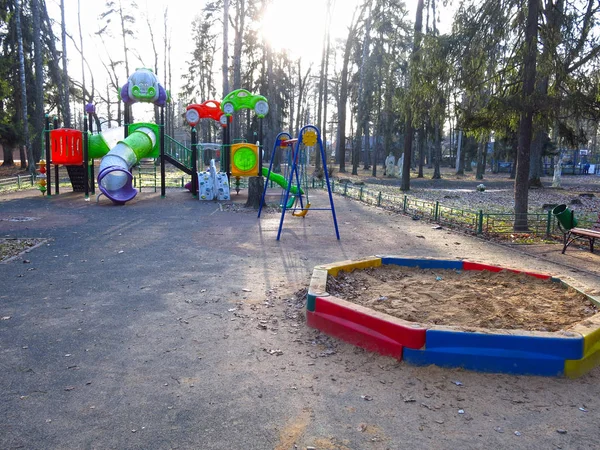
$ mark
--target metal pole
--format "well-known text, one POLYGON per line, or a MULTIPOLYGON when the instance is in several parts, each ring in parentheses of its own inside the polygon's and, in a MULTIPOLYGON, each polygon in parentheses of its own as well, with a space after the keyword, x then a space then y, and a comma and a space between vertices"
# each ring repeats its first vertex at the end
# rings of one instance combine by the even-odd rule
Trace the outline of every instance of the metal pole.
POLYGON ((164 126, 165 120, 164 111, 164 107, 161 107, 160 122, 160 148, 161 170, 161 197, 165 198, 166 194, 165 177, 165 133, 164 126))
POLYGON ((50 138, 50 120, 48 115, 46 113, 45 118, 45 142, 46 164, 46 173, 47 195, 51 197, 51 184, 52 180, 51 171, 51 161, 50 138))
POLYGON ((225 170, 221 169, 222 172, 226 172, 229 182, 231 177, 230 160, 230 133, 229 129, 230 129, 231 122, 229 122, 227 126, 223 130, 223 146, 224 156, 223 160, 225 164, 225 170))
MULTIPOLYGON (((55 164, 55 195, 59 195, 59 166, 55 164)), ((54 117, 53 123, 53 127, 55 130, 58 129, 58 118, 54 117)), ((47 169, 50 170, 50 169, 51 168, 47 169)))
POLYGON ((263 119, 259 117, 259 134, 258 163, 258 176, 262 176, 263 151, 261 150, 264 148, 263 137, 263 119))
POLYGON ((85 184, 84 192, 85 198, 88 199, 89 197, 89 187, 90 185, 88 157, 88 122, 84 115, 84 120, 83 143, 83 156, 84 178, 84 186, 85 184))
MULTIPOLYGON (((92 159, 91 163, 89 166, 90 191, 93 196, 95 193, 95 173, 94 160, 92 159)), ((88 115, 88 129, 90 133, 93 133, 93 114, 90 112, 88 115)), ((97 130, 98 134, 102 130, 97 130)))
POLYGON ((192 181, 191 185, 192 189, 192 194, 197 198, 199 188, 198 183, 198 169, 197 158, 198 156, 197 131, 195 127, 191 127, 191 138, 192 160, 192 181))

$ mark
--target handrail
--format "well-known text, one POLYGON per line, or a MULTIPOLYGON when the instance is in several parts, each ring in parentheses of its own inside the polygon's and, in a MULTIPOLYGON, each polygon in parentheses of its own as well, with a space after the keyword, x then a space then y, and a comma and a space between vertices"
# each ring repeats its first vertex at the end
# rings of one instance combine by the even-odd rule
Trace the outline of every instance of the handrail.
MULTIPOLYGON (((178 141, 167 135, 165 135, 165 154, 176 160, 187 168, 191 170, 193 166, 192 163, 192 150, 188 148, 178 141)), ((198 160, 200 157, 198 155, 198 160)))

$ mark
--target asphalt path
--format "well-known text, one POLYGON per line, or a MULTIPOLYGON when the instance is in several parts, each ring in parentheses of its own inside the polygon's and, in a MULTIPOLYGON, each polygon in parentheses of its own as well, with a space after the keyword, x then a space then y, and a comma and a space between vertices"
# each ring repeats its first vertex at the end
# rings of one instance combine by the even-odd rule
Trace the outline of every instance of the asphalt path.
MULTIPOLYGON (((165 200, 153 193, 143 193, 125 206, 114 206, 104 198, 85 202, 81 195, 71 193, 45 198, 32 191, 0 196, 0 237, 46 238, 44 244, 0 266, 0 449, 334 449, 551 448, 596 449, 600 418, 600 369, 576 380, 521 377, 412 366, 360 350, 305 328, 299 291, 307 287, 314 265, 375 255, 462 259, 548 273, 565 278, 587 292, 600 294, 597 257, 571 247, 561 260, 560 244, 530 252, 498 245, 335 196, 341 241, 336 240, 330 211, 310 211, 305 218, 286 217, 280 242, 275 240, 281 215, 273 210, 263 211, 262 219, 242 207, 194 200, 186 191, 168 190, 165 200)), ((313 194, 312 205, 327 207, 327 196, 323 192, 313 194)))

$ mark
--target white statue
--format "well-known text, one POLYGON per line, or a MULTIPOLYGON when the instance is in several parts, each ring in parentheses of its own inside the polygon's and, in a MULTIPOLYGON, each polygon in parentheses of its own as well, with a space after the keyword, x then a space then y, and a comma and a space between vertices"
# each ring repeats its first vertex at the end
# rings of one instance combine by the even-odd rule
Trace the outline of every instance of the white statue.
POLYGON ((556 157, 556 162, 554 168, 553 180, 552 185, 553 188, 560 188, 561 186, 562 164, 562 154, 561 154, 556 157))
POLYGON ((404 152, 399 159, 398 161, 397 170, 397 174, 398 178, 402 179, 402 175, 404 159, 404 152))
POLYGON ((395 158, 393 154, 390 152, 385 161, 386 170, 384 174, 388 176, 389 177, 393 177, 394 175, 395 158))

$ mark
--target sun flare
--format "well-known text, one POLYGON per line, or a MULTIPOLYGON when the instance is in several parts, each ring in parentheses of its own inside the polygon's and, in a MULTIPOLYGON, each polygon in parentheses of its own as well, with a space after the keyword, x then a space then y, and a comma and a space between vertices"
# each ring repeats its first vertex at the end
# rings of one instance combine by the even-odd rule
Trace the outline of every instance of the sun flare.
POLYGON ((308 0, 301 2, 293 0, 274 0, 267 8, 261 21, 260 34, 274 51, 285 51, 293 58, 301 58, 305 61, 312 62, 320 60, 324 26, 325 22, 325 3, 321 0, 308 0))

